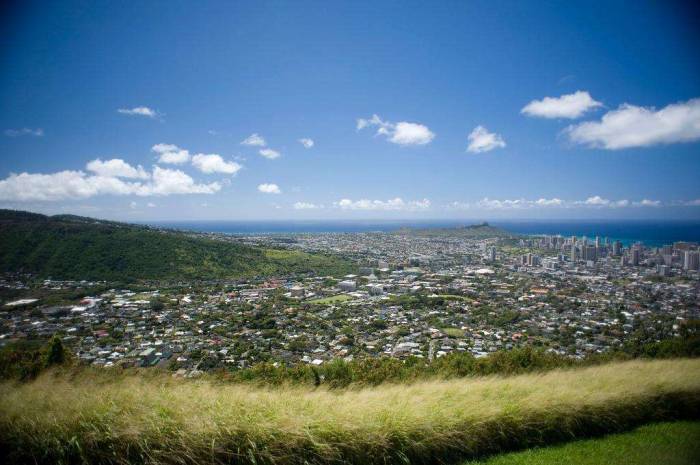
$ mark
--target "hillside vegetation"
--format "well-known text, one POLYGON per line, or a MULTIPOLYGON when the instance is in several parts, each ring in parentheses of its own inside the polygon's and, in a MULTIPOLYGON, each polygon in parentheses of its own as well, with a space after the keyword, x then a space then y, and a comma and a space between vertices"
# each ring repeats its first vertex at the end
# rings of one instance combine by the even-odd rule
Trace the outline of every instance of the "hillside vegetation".
POLYGON ((32 273, 44 278, 123 281, 145 279, 214 279, 306 273, 322 275, 341 275, 353 270, 352 264, 340 258, 297 251, 262 249, 239 244, 191 236, 180 232, 159 230, 147 227, 65 215, 52 217, 24 212, 0 210, 0 271, 32 273))
POLYGON ((3 382, 0 386, 0 453, 10 463, 210 464, 221 463, 277 464, 341 464, 432 463, 479 457, 487 454, 627 430, 650 421, 700 417, 700 359, 632 361, 579 369, 557 370, 542 374, 425 381, 404 385, 387 384, 372 388, 331 390, 302 387, 261 388, 252 385, 215 382, 211 379, 183 380, 157 374, 85 370, 66 373, 48 371, 29 383, 3 382))

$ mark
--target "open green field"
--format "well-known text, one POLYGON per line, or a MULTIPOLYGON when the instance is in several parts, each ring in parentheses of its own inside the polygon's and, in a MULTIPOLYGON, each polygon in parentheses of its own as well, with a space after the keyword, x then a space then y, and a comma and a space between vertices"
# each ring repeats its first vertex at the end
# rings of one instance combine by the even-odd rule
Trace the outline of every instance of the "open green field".
POLYGON ((583 440, 561 445, 499 455, 487 460, 465 462, 464 465, 585 465, 695 465, 700 463, 700 422, 684 422, 667 422, 647 425, 628 433, 616 434, 597 439, 583 440))
POLYGON ((448 328, 441 328, 442 332, 449 336, 449 337, 458 338, 464 337, 464 331, 460 328, 450 327, 446 327, 448 328))
POLYGON ((338 294, 338 295, 308 300, 307 302, 312 304, 327 305, 344 302, 347 301, 352 300, 351 296, 344 294, 338 294))
POLYGON ((411 384, 384 384, 376 387, 329 390, 295 386, 266 388, 251 385, 227 383, 211 379, 183 380, 160 374, 85 370, 65 373, 48 371, 29 383, 4 382, 0 384, 0 455, 8 463, 212 464, 225 463, 276 464, 365 464, 453 462, 492 454, 628 430, 653 421, 700 418, 700 359, 677 359, 650 361, 637 360, 590 367, 508 377, 490 377, 419 381, 411 384))

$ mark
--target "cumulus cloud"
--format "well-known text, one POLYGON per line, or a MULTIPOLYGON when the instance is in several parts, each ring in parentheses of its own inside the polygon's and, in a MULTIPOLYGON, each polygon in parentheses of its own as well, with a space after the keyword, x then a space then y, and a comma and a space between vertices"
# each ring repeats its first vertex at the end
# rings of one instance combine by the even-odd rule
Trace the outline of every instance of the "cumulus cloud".
POLYGON ((281 194, 282 192, 277 184, 271 183, 265 183, 258 185, 258 187, 257 188, 259 192, 270 194, 281 194))
POLYGON ((112 177, 132 178, 139 179, 148 179, 149 175, 140 164, 135 168, 121 159, 112 159, 104 161, 97 159, 87 163, 86 168, 89 171, 94 173, 99 176, 112 177))
POLYGON ((661 201, 655 200, 644 199, 636 203, 635 201, 633 204, 634 206, 645 207, 658 207, 662 205, 661 201))
POLYGON ((144 196, 153 195, 190 194, 212 194, 218 192, 221 188, 221 184, 217 182, 213 182, 208 184, 198 184, 188 175, 180 170, 166 169, 155 166, 153 170, 152 179, 152 183, 143 185, 135 194, 144 196))
POLYGON ((44 136, 44 130, 41 128, 28 128, 24 128, 16 129, 6 129, 4 132, 5 135, 9 137, 19 137, 23 136, 42 137, 44 136))
POLYGON ((202 172, 209 174, 214 173, 235 174, 243 167, 239 164, 232 161, 225 161, 219 154, 197 154, 192 157, 192 165, 202 172))
POLYGON ((406 122, 405 121, 394 123, 387 121, 383 121, 378 115, 374 114, 370 119, 357 119, 356 129, 359 130, 370 127, 377 127, 376 135, 381 135, 386 137, 388 141, 400 145, 424 145, 430 143, 436 135, 426 126, 418 123, 406 122))
POLYGON ((281 154, 277 151, 269 148, 259 149, 259 154, 264 157, 270 159, 275 159, 281 156, 281 154))
POLYGON ((81 199, 103 194, 118 195, 127 195, 135 192, 141 184, 126 182, 114 177, 90 176, 83 172, 68 170, 50 174, 32 174, 28 173, 12 174, 4 180, 0 180, 0 199, 6 201, 51 201, 67 199, 81 199))
POLYGON ((157 118, 160 114, 155 110, 145 106, 137 106, 139 107, 127 108, 122 108, 117 110, 118 113, 127 115, 132 116, 142 116, 150 118, 157 118))
POLYGON ((350 199, 343 199, 333 204, 337 207, 344 210, 373 210, 396 211, 412 211, 425 210, 430 208, 431 202, 427 199, 411 201, 407 202, 398 197, 384 201, 382 200, 374 200, 362 199, 354 201, 350 199))
POLYGON ((314 142, 312 139, 308 138, 300 138, 298 141, 307 149, 309 149, 313 147, 314 146, 314 142))
POLYGON ((603 198, 599 196, 588 197, 584 202, 577 202, 577 204, 582 204, 587 206, 602 207, 624 207, 629 206, 630 202, 625 199, 615 201, 603 198))
POLYGON ((69 170, 47 174, 29 173, 11 174, 6 179, 0 180, 0 201, 54 201, 70 199, 82 199, 102 195, 115 195, 160 196, 175 194, 212 194, 219 191, 221 187, 220 183, 198 184, 190 176, 179 170, 166 169, 155 166, 148 182, 136 181, 126 181, 116 176, 91 175, 81 171, 73 171, 69 170))
POLYGON ((172 144, 159 143, 153 146, 151 150, 159 155, 158 162, 168 164, 182 164, 188 162, 190 159, 190 155, 188 151, 172 144))
POLYGON ((541 100, 533 100, 522 109, 521 113, 531 116, 546 118, 563 118, 574 119, 581 116, 592 109, 602 106, 602 103, 593 99, 587 91, 578 91, 572 94, 563 95, 559 97, 546 97, 541 100))
POLYGON ((618 109, 607 112, 600 121, 590 121, 571 126, 565 130, 572 142, 582 144, 591 147, 611 150, 695 141, 700 139, 700 98, 696 98, 687 101, 668 105, 660 110, 650 107, 643 107, 627 104, 621 105, 618 109))
POLYGON ((312 203, 306 202, 297 202, 293 204, 293 208, 297 210, 303 210, 318 209, 323 208, 323 206, 312 203))
POLYGON ((241 142, 241 145, 252 146, 258 146, 262 147, 266 146, 266 142, 264 138, 258 134, 257 133, 253 133, 241 142))
POLYGON ((564 201, 558 198, 553 198, 549 199, 545 198, 541 198, 534 200, 520 199, 508 200, 510 199, 500 200, 484 198, 474 204, 475 208, 490 209, 521 209, 541 207, 561 207, 565 205, 564 201))
POLYGON ((502 137, 498 134, 489 132, 485 127, 480 125, 475 127, 468 137, 469 143, 467 150, 468 152, 477 153, 487 152, 497 148, 502 148, 506 146, 506 144, 502 137))

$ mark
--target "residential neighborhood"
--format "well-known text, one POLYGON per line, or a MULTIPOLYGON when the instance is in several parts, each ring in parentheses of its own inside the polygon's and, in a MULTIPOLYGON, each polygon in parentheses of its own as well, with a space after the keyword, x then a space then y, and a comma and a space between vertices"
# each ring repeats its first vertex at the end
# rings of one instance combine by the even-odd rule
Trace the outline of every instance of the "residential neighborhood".
POLYGON ((613 350, 632 340, 654 341, 679 335, 683 322, 700 318, 700 287, 697 244, 681 242, 656 248, 596 238, 549 236, 515 236, 472 239, 450 234, 424 235, 400 233, 351 233, 241 236, 207 234, 220 240, 344 256, 357 264, 357 273, 340 276, 289 276, 232 281, 145 283, 126 288, 106 282, 40 280, 24 275, 5 275, 0 284, 3 293, 0 343, 58 335, 82 363, 98 367, 157 367, 173 371, 174 375, 191 377, 213 369, 235 370, 266 362, 291 366, 298 364, 320 365, 334 359, 379 357, 435 359, 453 352, 467 352, 478 358, 501 349, 530 346, 577 358, 613 350))

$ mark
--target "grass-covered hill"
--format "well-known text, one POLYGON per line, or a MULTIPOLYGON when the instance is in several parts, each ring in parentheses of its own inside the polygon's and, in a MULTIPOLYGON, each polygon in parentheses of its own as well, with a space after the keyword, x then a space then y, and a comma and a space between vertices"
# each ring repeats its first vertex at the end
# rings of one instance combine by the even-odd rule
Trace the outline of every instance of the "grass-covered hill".
POLYGON ((434 379, 408 384, 384 384, 374 387, 338 389, 313 388, 290 385, 271 388, 223 382, 212 379, 177 379, 159 372, 135 373, 127 371, 85 370, 67 373, 48 371, 29 383, 0 382, 0 456, 5 463, 176 464, 417 464, 454 463, 491 454, 625 431, 650 422, 700 418, 700 359, 677 359, 648 361, 637 360, 576 369, 568 369, 506 377, 496 376, 446 380, 434 379))
POLYGON ((160 230, 142 226, 68 215, 50 216, 18 211, 0 210, 0 272, 25 272, 56 279, 124 280, 163 279, 202 279, 231 278, 313 272, 320 275, 340 275, 353 270, 352 263, 336 257, 285 250, 264 249, 228 242, 191 236, 181 232, 160 230))
POLYGON ((473 239, 500 238, 512 237, 516 235, 485 222, 479 224, 469 225, 450 228, 431 228, 427 229, 407 228, 400 229, 395 233, 399 234, 412 235, 426 237, 457 237, 473 239))

